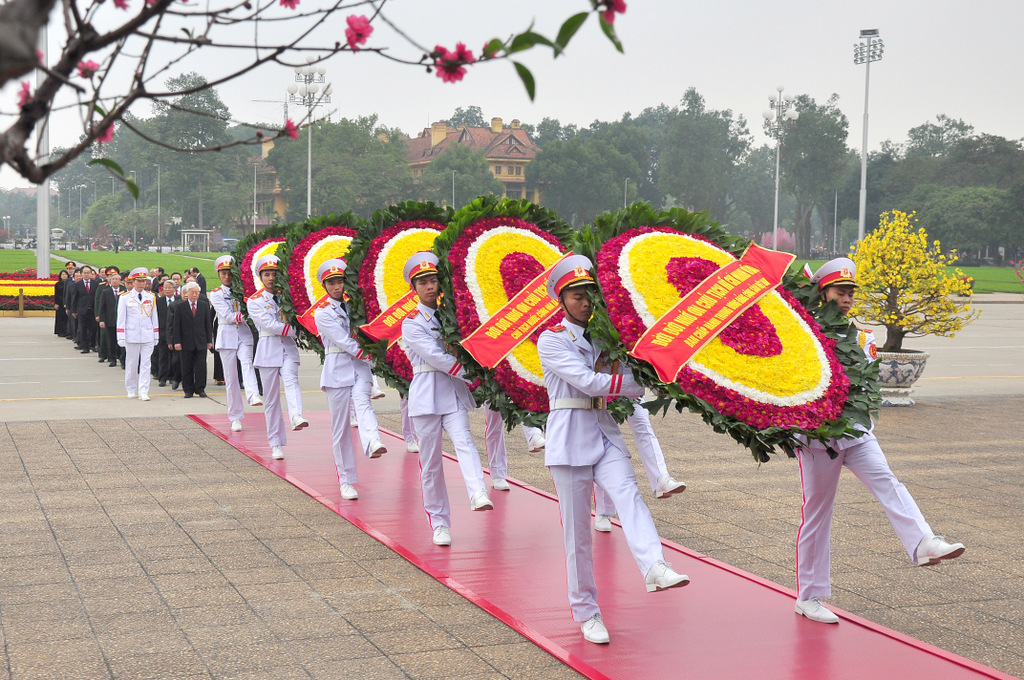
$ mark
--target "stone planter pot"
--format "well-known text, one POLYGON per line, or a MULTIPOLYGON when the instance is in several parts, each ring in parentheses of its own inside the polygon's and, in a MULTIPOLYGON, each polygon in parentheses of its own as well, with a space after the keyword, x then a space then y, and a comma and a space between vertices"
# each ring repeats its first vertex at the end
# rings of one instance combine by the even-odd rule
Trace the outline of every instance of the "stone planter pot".
POLYGON ((922 351, 905 350, 901 352, 877 352, 877 359, 879 370, 879 383, 883 406, 911 406, 915 404, 911 396, 913 392, 912 386, 921 376, 925 368, 929 353, 922 351))

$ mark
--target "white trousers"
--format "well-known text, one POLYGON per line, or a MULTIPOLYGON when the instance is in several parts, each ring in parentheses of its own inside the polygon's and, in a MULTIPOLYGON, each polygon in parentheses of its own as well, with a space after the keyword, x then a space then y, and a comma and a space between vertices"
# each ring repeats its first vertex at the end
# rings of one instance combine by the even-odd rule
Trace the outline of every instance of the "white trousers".
POLYGON ((529 443, 530 439, 536 435, 543 434, 540 428, 522 425, 522 430, 526 441, 529 443))
POLYGON ((245 386, 246 399, 251 401, 258 393, 258 386, 253 361, 252 347, 244 344, 236 349, 226 349, 218 350, 223 367, 229 420, 234 421, 244 419, 244 406, 236 361, 241 363, 245 386))
POLYGON ((400 399, 400 405, 402 420, 402 429, 403 437, 406 442, 418 442, 418 438, 411 418, 408 413, 408 400, 405 396, 400 399))
MULTIPOLYGON (((285 366, 280 367, 259 368, 264 390, 264 409, 268 439, 268 443, 272 446, 283 446, 287 444, 287 428, 281 406, 280 387, 285 370, 285 366)), ((285 389, 289 412, 289 416, 301 414, 301 397, 300 395, 299 411, 295 411, 292 402, 292 396, 288 389, 286 381, 285 389)), ((297 367, 294 363, 290 363, 292 370, 296 372, 296 383, 297 381, 297 367)))
MULTIPOLYGON (((658 477, 668 474, 667 468, 662 450, 650 420, 650 415, 646 408, 635 403, 633 414, 627 418, 627 422, 632 432, 636 442, 639 456, 650 484, 652 492, 656 492, 658 477)), ((595 500, 596 514, 610 516, 616 514, 614 505, 610 497, 598 487, 595 487, 595 500)))
POLYGON ((132 397, 139 395, 148 395, 151 376, 151 359, 155 343, 125 343, 126 352, 125 365, 125 387, 127 396, 132 397))
POLYGON ((662 546, 650 512, 640 496, 631 463, 605 439, 605 454, 594 466, 548 466, 558 495, 565 550, 569 601, 574 620, 582 622, 601 612, 597 603, 597 588, 594 576, 591 519, 591 498, 595 484, 610 495, 619 514, 627 544, 642 575, 646 575, 656 562, 664 560, 662 546))
POLYGON ((442 431, 447 433, 453 444, 469 498, 484 488, 483 473, 478 453, 469 429, 468 411, 460 409, 452 414, 413 416, 415 431, 419 434, 420 452, 421 480, 424 508, 429 517, 432 529, 441 526, 451 527, 450 504, 442 464, 442 431))
POLYGON ((507 478, 507 452, 505 438, 505 429, 503 420, 498 412, 485 405, 485 447, 488 460, 488 465, 492 480, 498 478, 507 478))
POLYGON ((379 426, 375 411, 371 403, 371 395, 372 381, 357 370, 355 385, 351 388, 351 403, 350 414, 354 413, 357 420, 360 440, 364 455, 370 456, 369 445, 375 440, 380 440, 379 426))
POLYGON ((324 387, 331 417, 332 435, 332 451, 335 462, 340 484, 354 484, 358 482, 354 448, 349 423, 349 411, 353 388, 349 387, 336 388, 324 387))
POLYGON ((830 539, 833 511, 841 470, 846 465, 880 502, 899 538, 912 560, 916 561, 916 548, 924 537, 932 533, 931 529, 907 489, 893 474, 874 435, 869 433, 859 438, 852 446, 838 452, 837 459, 831 459, 822 447, 798 449, 803 498, 802 509, 802 520, 797 539, 797 587, 800 599, 827 598, 831 595, 830 572, 830 539))

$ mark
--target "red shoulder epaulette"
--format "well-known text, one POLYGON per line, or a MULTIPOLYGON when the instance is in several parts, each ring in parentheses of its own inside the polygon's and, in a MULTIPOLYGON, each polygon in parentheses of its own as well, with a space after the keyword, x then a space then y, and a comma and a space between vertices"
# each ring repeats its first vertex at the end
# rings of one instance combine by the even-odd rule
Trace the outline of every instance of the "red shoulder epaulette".
POLYGON ((247 301, 252 300, 254 300, 262 296, 263 293, 265 289, 261 288, 258 290, 252 295, 247 298, 247 301))
POLYGON ((415 318, 418 315, 420 310, 418 309, 414 309, 404 318, 409 319, 415 318))
POLYGON ((208 292, 216 292, 220 290, 224 286, 218 286, 218 287, 211 290, 208 292))
POLYGON ((565 326, 560 324, 558 325, 552 326, 552 327, 547 330, 549 330, 553 332, 560 332, 565 330, 565 326))

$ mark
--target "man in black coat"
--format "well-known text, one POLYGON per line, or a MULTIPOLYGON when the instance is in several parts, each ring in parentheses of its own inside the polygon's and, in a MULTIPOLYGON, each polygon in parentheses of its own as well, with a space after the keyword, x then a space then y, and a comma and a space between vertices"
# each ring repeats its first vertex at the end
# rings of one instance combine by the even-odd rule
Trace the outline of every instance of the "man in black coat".
POLYGON ((77 344, 77 331, 78 327, 76 315, 75 300, 76 286, 82 279, 82 267, 74 267, 72 270, 71 279, 66 283, 65 290, 64 305, 68 315, 67 338, 76 342, 76 349, 82 349, 77 344))
POLYGON ((182 288, 183 299, 170 306, 172 342, 181 362, 182 384, 185 398, 191 398, 195 394, 203 398, 207 396, 205 392, 207 369, 206 354, 213 346, 211 307, 208 300, 199 298, 200 288, 196 282, 188 282, 182 288))
POLYGON ((89 353, 92 349, 96 335, 96 326, 94 303, 97 283, 94 279, 95 271, 89 266, 85 264, 82 268, 82 280, 76 283, 72 292, 73 300, 72 308, 77 324, 77 340, 79 349, 83 353, 89 353))
POLYGON ((155 352, 157 357, 159 386, 163 387, 170 380, 174 390, 178 389, 181 380, 180 365, 178 361, 178 352, 173 351, 173 344, 171 332, 171 321, 170 307, 175 301, 176 285, 168 278, 163 278, 156 299, 156 307, 160 326, 159 339, 155 352))
POLYGON ((100 333, 105 335, 106 358, 110 367, 117 366, 119 357, 122 367, 124 363, 124 350, 118 347, 116 329, 118 296, 127 290, 121 284, 120 274, 115 271, 108 276, 107 283, 100 293, 96 316, 99 321, 100 333))

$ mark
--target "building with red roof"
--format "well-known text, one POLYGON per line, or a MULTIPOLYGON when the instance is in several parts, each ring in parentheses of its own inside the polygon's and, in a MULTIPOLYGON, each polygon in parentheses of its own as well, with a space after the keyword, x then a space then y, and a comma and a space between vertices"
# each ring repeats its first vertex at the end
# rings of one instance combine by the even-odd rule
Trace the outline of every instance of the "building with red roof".
POLYGON ((469 127, 453 128, 442 122, 434 123, 414 138, 407 139, 406 158, 414 178, 419 177, 428 165, 453 145, 466 145, 475 150, 482 150, 487 158, 492 174, 503 183, 505 196, 515 199, 528 198, 534 202, 539 202, 539 192, 535 189, 527 191, 525 180, 525 168, 536 156, 540 149, 530 138, 517 119, 512 120, 509 127, 504 127, 502 118, 492 118, 490 127, 469 127))

